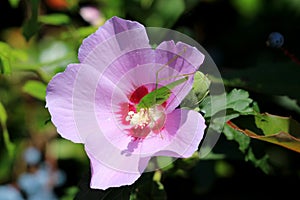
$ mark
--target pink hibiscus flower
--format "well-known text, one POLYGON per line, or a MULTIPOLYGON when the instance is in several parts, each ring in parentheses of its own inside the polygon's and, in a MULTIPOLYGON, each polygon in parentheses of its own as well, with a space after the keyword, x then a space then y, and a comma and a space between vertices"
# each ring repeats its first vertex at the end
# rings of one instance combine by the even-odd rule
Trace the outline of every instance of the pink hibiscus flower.
POLYGON ((154 49, 150 46, 145 27, 139 23, 114 17, 109 20, 94 33, 85 39, 80 47, 78 56, 80 63, 68 65, 65 71, 54 76, 47 86, 46 105, 50 113, 52 121, 61 136, 76 143, 83 143, 91 164, 92 174, 90 188, 106 189, 134 183, 141 175, 145 171, 151 157, 159 156, 182 157, 189 157, 197 150, 206 128, 204 118, 196 111, 178 108, 180 103, 192 88, 193 78, 193 73, 197 71, 204 59, 204 55, 195 48, 181 42, 166 41, 161 43, 154 49), (183 77, 187 79, 169 88, 168 93, 161 93, 164 97, 154 96, 154 103, 149 102, 149 95, 158 89, 167 86, 183 77))

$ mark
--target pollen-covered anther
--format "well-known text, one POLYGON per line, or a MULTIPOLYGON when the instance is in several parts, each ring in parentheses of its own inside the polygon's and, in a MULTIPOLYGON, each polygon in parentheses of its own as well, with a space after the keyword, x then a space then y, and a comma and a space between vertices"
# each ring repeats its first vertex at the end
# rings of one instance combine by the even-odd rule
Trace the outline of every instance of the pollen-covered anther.
POLYGON ((150 120, 148 109, 141 108, 139 112, 136 113, 132 111, 129 111, 128 114, 125 119, 126 121, 130 121, 130 124, 135 127, 133 128, 138 128, 138 127, 143 129, 143 128, 149 124, 150 120))

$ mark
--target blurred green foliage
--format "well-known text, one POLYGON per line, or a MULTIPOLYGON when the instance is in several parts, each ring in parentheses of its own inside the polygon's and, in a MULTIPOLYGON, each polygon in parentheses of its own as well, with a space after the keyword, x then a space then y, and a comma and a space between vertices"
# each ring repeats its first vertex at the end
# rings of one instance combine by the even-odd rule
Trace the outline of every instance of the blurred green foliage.
MULTIPOLYGON (((287 124, 281 120, 266 124, 266 120, 257 121, 258 117, 267 112, 274 115, 276 120, 282 116, 300 122, 299 90, 300 65, 291 58, 300 56, 299 43, 299 31, 300 3, 296 0, 178 0, 171 1, 163 0, 44 0, 32 0, 28 1, 10 0, 0 2, 0 19, 4 21, 0 25, 0 142, 2 147, 0 151, 0 183, 12 183, 24 168, 22 161, 22 152, 26 146, 33 144, 38 146, 42 145, 46 152, 56 158, 59 165, 67 172, 69 180, 63 187, 58 189, 58 193, 62 199, 71 199, 89 194, 93 197, 129 197, 133 199, 187 199, 208 199, 217 198, 228 199, 255 198, 263 192, 266 198, 277 197, 273 191, 297 191, 294 183, 299 183, 300 161, 298 153, 274 144, 250 138, 241 131, 225 125, 224 130, 221 123, 223 119, 218 118, 218 112, 226 110, 226 121, 232 121, 241 129, 250 129, 261 135, 266 135, 266 130, 287 131, 287 124), (92 191, 88 188, 86 177, 80 178, 88 171, 89 165, 82 146, 71 143, 59 137, 50 121, 50 117, 45 107, 45 92, 47 83, 55 74, 64 70, 67 64, 77 62, 77 51, 83 39, 93 32, 109 18, 114 15, 138 21, 148 27, 158 26, 177 30, 188 35, 200 43, 210 54, 216 63, 224 80, 216 80, 210 77, 212 84, 225 81, 227 104, 222 103, 223 96, 211 96, 199 90, 204 89, 196 86, 185 103, 201 101, 200 107, 191 107, 203 113, 205 118, 215 131, 224 131, 211 153, 201 160, 197 155, 187 159, 177 160, 170 166, 163 170, 160 176, 146 173, 137 183, 132 186, 106 192, 92 191), (268 34, 274 31, 280 31, 284 36, 286 41, 283 47, 287 50, 271 48, 266 45, 268 34), (98 25, 90 24, 80 13, 80 8, 86 6, 96 7, 100 12, 98 25), (220 105, 211 109, 211 103, 220 105)), ((207 86, 210 84, 202 77, 207 86)))

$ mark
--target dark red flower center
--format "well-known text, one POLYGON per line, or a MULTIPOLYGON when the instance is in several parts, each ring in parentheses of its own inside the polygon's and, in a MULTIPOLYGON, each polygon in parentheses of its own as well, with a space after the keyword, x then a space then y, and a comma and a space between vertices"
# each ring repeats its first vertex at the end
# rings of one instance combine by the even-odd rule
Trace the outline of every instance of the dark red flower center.
POLYGON ((143 85, 143 86, 138 87, 132 94, 129 99, 130 99, 131 102, 135 104, 138 104, 143 97, 148 94, 148 88, 143 85))
POLYGON ((136 139, 142 139, 148 136, 151 131, 156 134, 157 134, 163 129, 166 116, 164 110, 166 103, 164 103, 161 105, 155 105, 150 108, 142 108, 137 112, 136 106, 141 100, 145 96, 149 93, 148 89, 144 84, 133 91, 128 97, 130 101, 121 105, 122 112, 120 112, 123 125, 131 125, 132 127, 128 129, 129 135, 136 139))

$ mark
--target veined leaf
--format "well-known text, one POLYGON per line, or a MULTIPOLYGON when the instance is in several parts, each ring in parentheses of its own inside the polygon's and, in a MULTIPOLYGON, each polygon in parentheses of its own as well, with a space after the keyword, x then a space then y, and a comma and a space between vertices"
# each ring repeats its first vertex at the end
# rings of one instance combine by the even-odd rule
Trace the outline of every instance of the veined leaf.
POLYGON ((223 131, 225 135, 228 140, 234 140, 239 144, 239 148, 241 152, 246 153, 244 152, 248 149, 250 142, 250 138, 241 133, 240 131, 236 129, 232 129, 232 127, 227 124, 224 128, 223 131))
POLYGON ((236 112, 242 114, 253 114, 253 109, 251 106, 251 102, 252 104, 253 100, 249 98, 249 94, 247 91, 239 89, 233 89, 231 92, 226 95, 226 98, 224 98, 224 94, 212 96, 209 96, 202 101, 204 102, 200 105, 200 109, 205 113, 205 117, 210 117, 222 110, 231 109, 236 112))
POLYGON ((249 108, 250 103, 252 103, 252 99, 249 98, 249 94, 247 91, 239 89, 233 89, 227 96, 227 108, 230 108, 236 111, 241 112, 251 112, 253 111, 252 108, 249 108))
POLYGON ((247 129, 243 129, 239 128, 236 124, 232 123, 231 121, 227 123, 230 127, 237 131, 241 132, 250 137, 275 144, 294 151, 300 153, 300 137, 299 139, 300 131, 300 127, 299 123, 294 120, 290 118, 272 115, 265 113, 267 114, 259 114, 256 118, 255 122, 257 126, 262 129, 264 135, 259 135, 252 131, 247 129))
POLYGON ((290 117, 285 117, 274 115, 267 113, 262 113, 264 114, 255 115, 255 122, 257 127, 263 130, 264 135, 270 135, 282 132, 293 134, 299 136, 300 136, 300 124, 295 120, 290 117))
POLYGON ((250 146, 250 137, 233 123, 229 120, 226 125, 224 127, 223 131, 228 140, 232 140, 236 141, 239 145, 239 150, 245 154, 245 160, 247 161, 251 161, 255 166, 259 168, 263 171, 268 174, 270 171, 270 166, 268 162, 268 156, 267 154, 265 155, 261 158, 256 158, 250 146))

